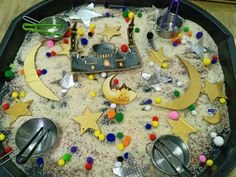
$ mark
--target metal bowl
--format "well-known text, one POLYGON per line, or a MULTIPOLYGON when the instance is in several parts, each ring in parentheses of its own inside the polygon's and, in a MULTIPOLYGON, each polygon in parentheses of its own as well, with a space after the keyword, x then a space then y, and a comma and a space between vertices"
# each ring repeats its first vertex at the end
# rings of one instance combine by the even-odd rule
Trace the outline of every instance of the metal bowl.
POLYGON ((157 33, 160 37, 167 38, 172 38, 176 36, 180 33, 180 30, 182 26, 183 20, 182 22, 182 18, 177 15, 177 17, 175 14, 171 13, 170 12, 165 23, 164 24, 164 25, 161 29, 161 24, 164 17, 164 15, 162 15, 159 17, 158 18, 155 26, 156 28, 157 33), (173 32, 173 30, 175 15, 176 17, 176 24, 174 30, 173 32))
POLYGON ((153 147, 151 153, 151 156, 152 162, 156 168, 169 175, 176 175, 176 173, 165 158, 164 159, 163 154, 165 155, 168 160, 169 160, 179 173, 182 173, 184 170, 179 161, 186 167, 189 165, 190 161, 190 154, 188 146, 183 141, 183 140, 178 137, 171 135, 165 135, 160 137, 154 142, 153 147), (160 144, 162 143, 169 149, 163 149, 163 146, 160 144), (162 154, 156 149, 157 148, 162 151, 162 154), (177 157, 180 161, 176 160, 177 157), (154 147, 155 145, 156 147, 155 149, 154 147))
MULTIPOLYGON (((41 127, 44 127, 45 129, 49 129, 49 131, 47 135, 41 142, 33 153, 33 155, 37 155, 51 148, 55 144, 57 137, 58 134, 56 125, 50 120, 47 118, 35 118, 27 121, 21 125, 16 134, 15 141, 16 145, 19 150, 23 150, 22 149, 33 136, 41 127)), ((34 144, 33 142, 26 150, 23 155, 26 156, 32 149, 37 140, 37 137, 34 144)))
POLYGON ((62 27, 58 28, 59 27, 51 27, 45 26, 39 27, 40 30, 44 30, 50 32, 55 32, 59 33, 59 35, 51 34, 47 35, 44 33, 39 33, 48 39, 58 40, 59 39, 63 37, 67 31, 68 30, 68 26, 67 22, 63 19, 59 17, 53 16, 49 17, 47 17, 43 19, 38 23, 41 24, 62 24, 62 27))

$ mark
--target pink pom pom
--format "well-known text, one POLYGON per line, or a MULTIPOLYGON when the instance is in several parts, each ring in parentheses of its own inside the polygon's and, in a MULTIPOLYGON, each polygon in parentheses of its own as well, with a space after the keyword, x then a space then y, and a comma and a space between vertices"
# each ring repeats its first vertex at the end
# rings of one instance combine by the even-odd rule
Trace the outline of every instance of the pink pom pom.
POLYGON ((200 155, 199 158, 200 163, 205 163, 206 161, 206 156, 204 155, 200 155))
POLYGON ((52 40, 48 40, 47 43, 48 48, 50 48, 54 46, 54 41, 52 40))
POLYGON ((172 111, 168 113, 168 117, 172 120, 176 120, 180 117, 179 116, 178 112, 174 111, 172 111))

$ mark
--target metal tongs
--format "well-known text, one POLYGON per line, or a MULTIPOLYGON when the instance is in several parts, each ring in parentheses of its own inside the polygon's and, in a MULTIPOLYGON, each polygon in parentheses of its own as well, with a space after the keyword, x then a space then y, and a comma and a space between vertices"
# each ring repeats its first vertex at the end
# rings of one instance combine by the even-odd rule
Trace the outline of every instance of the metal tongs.
POLYGON ((159 140, 157 140, 160 145, 162 145, 163 152, 164 151, 166 151, 167 150, 170 154, 172 156, 176 159, 184 171, 180 173, 172 163, 168 158, 169 157, 165 155, 159 148, 154 145, 154 147, 164 158, 168 163, 170 166, 174 171, 177 175, 179 177, 192 177, 193 175, 189 169, 185 166, 181 160, 174 155, 171 151, 164 143, 159 140))
MULTIPOLYGON (((19 164, 23 164, 27 162, 34 152, 38 146, 47 135, 49 133, 49 129, 44 130, 44 127, 41 127, 35 134, 27 143, 20 151, 18 154, 15 154, 11 157, 7 159, 1 163, 0 162, 0 166, 4 165, 7 162, 13 158, 16 157, 16 162, 19 164), (39 137, 38 139, 33 146, 32 150, 25 156, 23 155, 27 148, 34 142, 37 137, 39 137)), ((10 155, 15 151, 11 151, 0 158, 0 160, 4 159, 6 156, 10 155)))
POLYGON ((174 31, 176 26, 176 22, 178 14, 178 10, 180 2, 180 0, 172 0, 170 6, 168 8, 166 13, 165 14, 163 19, 162 20, 160 27, 163 29, 164 27, 170 12, 172 7, 175 2, 177 6, 176 8, 174 20, 174 23, 172 31, 174 31))

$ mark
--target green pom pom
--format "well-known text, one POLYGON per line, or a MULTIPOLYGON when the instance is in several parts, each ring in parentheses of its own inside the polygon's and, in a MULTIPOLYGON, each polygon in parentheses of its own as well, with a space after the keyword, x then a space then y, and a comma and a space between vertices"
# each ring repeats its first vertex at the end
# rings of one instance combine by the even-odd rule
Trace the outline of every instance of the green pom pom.
POLYGON ((142 17, 142 12, 138 12, 137 15, 138 17, 142 17))
POLYGON ((6 78, 10 78, 14 77, 14 73, 10 70, 9 70, 5 72, 5 76, 6 78))
POLYGON ((69 161, 71 158, 72 157, 71 154, 65 153, 67 154, 64 154, 63 158, 65 161, 69 161))
POLYGON ((180 93, 177 89, 176 91, 175 89, 174 94, 175 97, 179 97, 180 95, 180 93))
POLYGON ((183 28, 184 32, 189 32, 189 28, 190 27, 186 26, 183 28))
POLYGON ((118 137, 116 138, 122 139, 123 137, 123 133, 122 132, 118 132, 116 136, 118 137))
POLYGON ((117 113, 115 118, 117 122, 121 122, 122 121, 124 117, 122 113, 117 113))
POLYGON ((138 33, 140 32, 140 28, 135 28, 135 32, 138 33))
POLYGON ((195 110, 195 105, 191 105, 187 108, 191 111, 195 110))
POLYGON ((127 10, 123 12, 123 17, 126 18, 128 17, 129 11, 127 10))

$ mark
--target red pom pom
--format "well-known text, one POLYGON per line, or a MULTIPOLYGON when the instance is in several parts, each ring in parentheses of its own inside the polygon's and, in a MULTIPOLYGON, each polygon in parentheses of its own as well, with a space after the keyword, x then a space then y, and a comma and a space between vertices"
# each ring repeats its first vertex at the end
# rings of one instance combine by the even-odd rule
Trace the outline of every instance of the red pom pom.
POLYGON ((85 166, 86 171, 87 170, 91 170, 92 168, 92 164, 90 163, 86 163, 85 166))
POLYGON ((127 52, 128 50, 128 46, 126 44, 122 44, 121 47, 121 51, 123 52, 127 52))
POLYGON ((181 44, 181 39, 179 37, 178 40, 177 38, 175 42, 179 44, 181 44))
POLYGON ((13 149, 11 147, 7 146, 6 148, 5 146, 5 153, 10 153, 13 149))
POLYGON ((39 69, 37 69, 37 75, 41 75, 42 73, 43 72, 39 69))
POLYGON ((156 139, 156 135, 153 133, 149 135, 150 140, 153 141, 156 139))
POLYGON ((217 55, 213 55, 212 58, 214 60, 218 60, 218 59, 217 55))
POLYGON ((55 51, 51 51, 50 55, 51 53, 51 56, 56 56, 56 52, 55 51))
POLYGON ((130 20, 128 17, 124 19, 126 20, 125 21, 128 23, 130 20))
POLYGON ((72 30, 68 29, 64 36, 65 37, 70 37, 71 35, 71 31, 72 30))
POLYGON ((159 117, 158 119, 158 116, 153 116, 152 120, 154 121, 158 121, 159 117))
POLYGON ((64 39, 63 42, 63 43, 68 44, 69 42, 69 40, 68 39, 64 39))
POLYGON ((114 79, 113 83, 115 84, 113 85, 118 85, 119 84, 119 80, 118 79, 114 79))
POLYGON ((4 111, 5 110, 8 110, 10 106, 9 103, 3 103, 2 107, 4 111))

